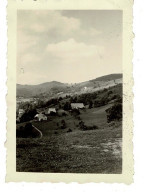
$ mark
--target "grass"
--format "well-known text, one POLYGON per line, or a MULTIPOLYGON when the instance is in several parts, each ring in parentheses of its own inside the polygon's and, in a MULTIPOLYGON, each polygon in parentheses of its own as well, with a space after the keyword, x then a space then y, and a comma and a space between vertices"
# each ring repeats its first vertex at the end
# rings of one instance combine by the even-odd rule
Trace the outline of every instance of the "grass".
POLYGON ((27 138, 17 138, 17 151, 16 149, 17 157, 17 171, 24 172, 43 172, 76 173, 121 173, 122 169, 122 156, 121 152, 122 130, 122 126, 120 122, 108 126, 106 116, 105 110, 109 105, 103 107, 88 109, 85 111, 81 111, 80 117, 86 125, 96 125, 100 128, 95 130, 81 131, 78 126, 79 120, 75 119, 73 116, 69 115, 65 117, 50 117, 48 121, 38 122, 31 122, 42 131, 43 135, 42 139, 34 138, 33 139, 27 138), (66 129, 60 129, 61 120, 65 120, 66 124, 66 129), (67 132, 68 128, 72 129, 72 132, 67 132))
MULTIPOLYGON (((121 173, 122 163, 120 151, 117 155, 113 153, 113 145, 120 139, 121 139, 121 135, 118 129, 114 131, 110 130, 104 131, 104 130, 81 132, 81 131, 64 134, 59 135, 55 135, 41 139, 42 140, 32 139, 25 139, 19 138, 17 141, 17 171, 28 172, 59 172, 64 173, 62 172, 71 173, 121 173), (112 143, 110 145, 106 143, 112 143), (80 138, 83 136, 83 139, 80 138)), ((119 145, 117 145, 119 151, 121 150, 119 145)))

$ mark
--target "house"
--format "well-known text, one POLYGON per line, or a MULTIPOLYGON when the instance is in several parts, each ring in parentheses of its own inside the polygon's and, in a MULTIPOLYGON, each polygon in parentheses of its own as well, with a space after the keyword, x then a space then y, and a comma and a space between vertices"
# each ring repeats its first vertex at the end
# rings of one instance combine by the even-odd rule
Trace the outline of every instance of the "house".
POLYGON ((16 123, 20 123, 20 117, 17 117, 16 119, 16 123))
POLYGON ((47 116, 43 115, 45 114, 40 113, 38 114, 36 114, 34 118, 38 120, 39 121, 47 120, 47 116))
POLYGON ((20 119, 25 112, 24 109, 19 109, 18 112, 18 116, 20 119))
POLYGON ((83 109, 84 108, 84 104, 82 103, 71 103, 71 108, 74 109, 83 109))
MULTIPOLYGON (((56 113, 56 109, 54 108, 48 108, 47 113, 47 114, 56 113)), ((45 112, 45 114, 46 114, 46 113, 45 112)))
POLYGON ((19 112, 18 110, 19 115, 25 114, 23 113, 25 112, 24 109, 19 109, 19 112))

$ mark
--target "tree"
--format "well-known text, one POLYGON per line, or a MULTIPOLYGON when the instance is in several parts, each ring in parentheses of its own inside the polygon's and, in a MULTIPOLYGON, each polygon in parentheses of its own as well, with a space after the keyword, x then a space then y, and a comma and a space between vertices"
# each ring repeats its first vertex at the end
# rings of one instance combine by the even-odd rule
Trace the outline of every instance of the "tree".
POLYGON ((90 99, 89 104, 89 109, 91 109, 93 105, 93 103, 90 99))
POLYGON ((63 110, 70 110, 71 108, 71 106, 69 102, 67 102, 65 103, 63 108, 65 109, 63 110))
POLYGON ((37 113, 36 109, 28 110, 30 109, 26 110, 25 112, 20 119, 21 122, 24 122, 32 120, 37 113))
POLYGON ((114 105, 106 110, 107 116, 107 121, 108 123, 112 121, 119 120, 123 119, 122 118, 122 104, 120 103, 115 103, 114 105))
POLYGON ((61 124, 61 129, 65 129, 66 127, 66 125, 65 120, 62 120, 61 122, 62 126, 61 124))

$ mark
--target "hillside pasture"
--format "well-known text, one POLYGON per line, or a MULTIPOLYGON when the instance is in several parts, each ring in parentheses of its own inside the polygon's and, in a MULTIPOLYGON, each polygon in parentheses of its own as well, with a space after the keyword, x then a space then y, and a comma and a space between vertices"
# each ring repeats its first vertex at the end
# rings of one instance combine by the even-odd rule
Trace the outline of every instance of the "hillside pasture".
MULTIPOLYGON (((16 152, 17 156, 16 168, 18 172, 47 172, 54 173, 54 172, 65 173, 121 173, 122 169, 122 151, 121 147, 122 137, 122 126, 120 122, 112 124, 107 124, 107 119, 105 109, 111 106, 111 104, 101 107, 83 110, 80 111, 80 120, 74 116, 73 117, 70 113, 66 116, 58 117, 60 116, 50 116, 47 121, 38 122, 36 121, 30 121, 34 126, 41 130, 43 136, 41 139, 35 138, 32 139, 28 138, 17 138, 17 148, 16 152), (83 131, 79 128, 79 123, 81 120, 87 125, 97 125, 99 129, 83 131), (61 126, 64 120, 67 128, 62 129, 61 126), (68 131, 70 129, 73 131, 68 131)), ((20 124, 16 127, 19 128, 20 124)))
POLYGON ((65 134, 48 136, 42 139, 21 139, 23 138, 17 140, 17 171, 28 172, 48 172, 71 173, 121 173, 122 168, 121 149, 121 130, 118 128, 113 131, 109 129, 104 130, 90 131, 82 132, 84 131, 79 131, 65 134))

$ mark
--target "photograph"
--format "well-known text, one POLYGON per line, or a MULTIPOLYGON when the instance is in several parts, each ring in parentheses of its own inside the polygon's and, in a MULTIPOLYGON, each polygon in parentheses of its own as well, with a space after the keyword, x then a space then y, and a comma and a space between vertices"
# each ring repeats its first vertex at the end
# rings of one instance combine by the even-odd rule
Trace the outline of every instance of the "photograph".
POLYGON ((64 10, 18 9, 17 14, 16 39, 16 117, 15 121, 16 125, 16 172, 64 173, 106 174, 122 174, 123 166, 122 150, 123 140, 123 69, 122 63, 123 31, 123 10, 64 10))

